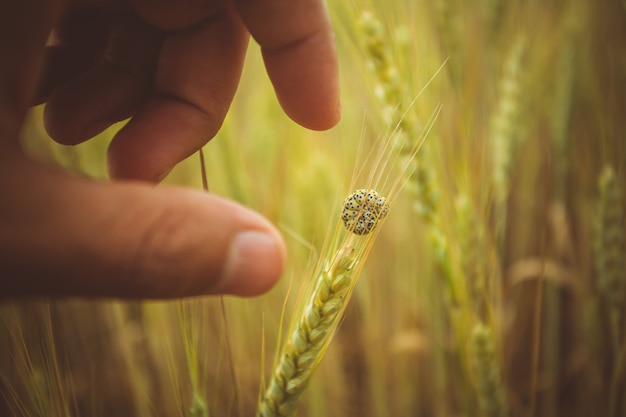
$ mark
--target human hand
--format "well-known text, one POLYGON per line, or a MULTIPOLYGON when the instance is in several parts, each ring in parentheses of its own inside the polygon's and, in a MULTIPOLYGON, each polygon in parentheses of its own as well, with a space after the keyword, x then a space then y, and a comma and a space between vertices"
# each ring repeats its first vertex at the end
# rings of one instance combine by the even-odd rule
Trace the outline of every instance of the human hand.
POLYGON ((17 143, 26 112, 32 102, 46 100, 45 124, 53 139, 72 145, 87 140, 116 121, 133 117, 113 140, 108 155, 111 176, 116 179, 159 181, 173 166, 205 144, 218 130, 237 86, 250 32, 261 46, 268 73, 284 111, 297 122, 312 129, 326 129, 337 123, 339 112, 336 60, 331 29, 321 0, 291 2, 234 0, 176 2, 172 0, 92 1, 93 11, 86 14, 59 1, 30 0, 0 5, 0 194, 0 296, 29 295, 64 295, 162 298, 221 293, 244 295, 259 294, 273 285, 284 268, 285 246, 277 230, 261 216, 241 206, 211 194, 177 188, 157 187, 135 181, 93 182, 71 176, 27 159, 17 143), (53 49, 43 50, 51 28, 57 26, 53 49), (94 11, 101 7, 110 14, 110 21, 94 11))

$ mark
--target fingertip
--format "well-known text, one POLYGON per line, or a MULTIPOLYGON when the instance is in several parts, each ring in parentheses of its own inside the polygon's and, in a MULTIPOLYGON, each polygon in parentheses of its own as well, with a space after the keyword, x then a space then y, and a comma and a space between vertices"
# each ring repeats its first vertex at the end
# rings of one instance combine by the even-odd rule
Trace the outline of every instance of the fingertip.
POLYGON ((325 30, 300 42, 272 50, 264 50, 263 54, 267 71, 270 77, 280 104, 287 115, 293 120, 304 127, 314 130, 328 130, 337 124, 341 116, 340 92, 338 74, 338 66, 333 37, 325 30))
POLYGON ((279 279, 285 267, 286 251, 284 242, 280 234, 270 222, 255 211, 220 197, 202 192, 165 188, 155 190, 164 192, 179 200, 165 203, 170 206, 165 213, 170 213, 156 226, 157 230, 147 233, 152 237, 139 253, 143 254, 133 269, 143 276, 138 282, 152 287, 154 298, 183 297, 216 294, 225 294, 248 297, 259 295, 269 290, 279 279))
POLYGON ((143 183, 122 181, 110 184, 73 177, 33 163, 24 166, 22 193, 16 196, 6 208, 12 221, 3 223, 5 234, 0 236, 1 260, 6 275, 0 281, 0 296, 70 296, 129 299, 168 299, 215 294, 251 296, 265 292, 277 282, 285 266, 285 247, 281 236, 274 226, 260 214, 235 202, 208 193, 175 187, 155 187, 143 183), (32 262, 32 253, 38 253, 37 262, 32 262))
MULTIPOLYGON (((313 97, 305 98, 300 102, 292 102, 288 99, 284 98, 284 96, 281 92, 277 91, 277 96, 283 110, 287 115, 291 119, 303 127, 316 131, 324 131, 332 128, 341 120, 341 106, 338 95, 333 92, 326 95, 320 95, 320 97, 313 97)), ((304 96, 309 96, 305 92, 304 96)))
POLYGON ((142 106, 128 123, 117 132, 110 144, 107 154, 108 171, 111 178, 118 179, 127 179, 159 182, 181 161, 193 154, 213 137, 221 125, 222 120, 221 115, 212 117, 183 101, 170 97, 154 97, 142 106))
POLYGON ((254 296, 267 292, 277 282, 285 267, 286 253, 284 242, 277 232, 250 230, 239 233, 232 239, 225 267, 216 291, 241 296, 254 296))

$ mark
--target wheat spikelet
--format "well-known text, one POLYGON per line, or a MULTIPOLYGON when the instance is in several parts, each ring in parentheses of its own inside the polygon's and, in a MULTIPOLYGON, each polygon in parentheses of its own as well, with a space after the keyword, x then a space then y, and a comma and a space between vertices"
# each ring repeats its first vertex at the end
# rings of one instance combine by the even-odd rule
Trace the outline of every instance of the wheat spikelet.
POLYGON ((513 146, 515 129, 517 120, 521 85, 520 81, 522 69, 522 60, 525 48, 525 42, 524 38, 518 38, 514 44, 507 59, 503 76, 500 85, 500 96, 496 112, 493 118, 490 133, 490 143, 492 147, 493 163, 493 179, 496 192, 496 197, 500 200, 504 199, 508 191, 508 174, 513 146))
POLYGON ((600 292, 607 302, 612 318, 615 344, 619 341, 619 330, 622 317, 622 312, 626 282, 624 267, 624 239, 622 226, 623 212, 622 196, 612 167, 607 165, 604 169, 599 179, 600 199, 596 217, 595 242, 595 257, 598 285, 600 292))
POLYGON ((523 37, 519 37, 513 45, 505 64, 504 73, 500 83, 500 97, 491 124, 489 135, 489 143, 491 147, 492 159, 492 178, 494 190, 494 200, 496 216, 496 234, 501 245, 504 238, 504 230, 506 223, 506 200, 509 188, 509 175, 511 160, 515 143, 515 135, 519 110, 522 71, 523 71, 522 63, 527 43, 523 37))
POLYGON ((371 12, 362 12, 358 25, 362 35, 362 41, 369 60, 368 65, 375 75, 377 82, 374 90, 376 97, 383 106, 383 114, 385 123, 391 126, 395 125, 401 121, 397 114, 397 106, 401 104, 403 94, 400 87, 398 71, 390 56, 389 46, 385 38, 385 33, 382 25, 371 12))
POLYGON ((326 266, 318 278, 316 287, 304 311, 296 328, 293 332, 282 353, 259 409, 259 417, 282 416, 288 416, 293 413, 298 399, 310 381, 311 375, 319 362, 325 346, 336 324, 347 298, 347 294, 350 289, 356 261, 350 248, 343 248, 338 254, 334 261, 326 266))
POLYGON ((600 292, 607 305, 610 317, 613 367, 609 389, 609 416, 618 416, 619 389, 624 358, 621 353, 622 345, 622 330, 624 295, 626 284, 626 276, 624 268, 624 238, 622 226, 623 214, 623 206, 621 193, 612 166, 606 165, 599 179, 600 198, 596 216, 594 243, 597 280, 600 292))
POLYGON ((485 254, 486 251, 484 223, 478 217, 475 212, 474 208, 467 194, 463 192, 459 192, 455 200, 455 213, 456 217, 455 226, 456 238, 460 261, 459 260, 460 268, 467 284, 470 299, 474 301, 476 313, 481 317, 484 317, 485 311, 488 307, 489 293, 490 289, 487 280, 487 262, 485 254))
POLYGON ((480 415, 484 417, 504 417, 509 415, 505 393, 502 385, 501 368, 497 356, 494 344, 494 338, 493 333, 490 328, 483 324, 479 324, 474 327, 471 337, 471 355, 480 411, 480 415))

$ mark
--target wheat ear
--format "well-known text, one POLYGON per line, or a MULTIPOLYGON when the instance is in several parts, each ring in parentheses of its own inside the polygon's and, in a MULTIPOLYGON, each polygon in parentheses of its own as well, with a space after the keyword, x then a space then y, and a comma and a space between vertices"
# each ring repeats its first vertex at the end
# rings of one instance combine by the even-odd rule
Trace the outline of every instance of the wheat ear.
POLYGON ((616 356, 619 351, 621 337, 620 332, 624 299, 624 291, 626 284, 626 275, 624 271, 624 238, 622 226, 623 212, 622 196, 612 167, 606 165, 599 179, 600 195, 600 201, 596 216, 595 240, 594 242, 597 277, 599 289, 607 303, 611 318, 613 348, 616 356))
POLYGON ((521 90, 522 85, 521 80, 523 73, 523 61, 526 49, 526 41, 524 37, 518 37, 511 49, 505 64, 504 74, 500 82, 499 100, 492 119, 489 135, 489 139, 492 152, 492 174, 494 191, 496 218, 496 233, 501 251, 504 240, 504 230, 506 226, 506 201, 509 190, 509 172, 516 139, 515 134, 517 130, 521 90))
POLYGON ((360 266, 366 257, 373 241, 371 233, 388 212, 388 206, 385 198, 372 189, 359 189, 349 195, 344 202, 342 214, 343 223, 350 233, 346 239, 337 239, 339 249, 329 251, 331 255, 318 275, 316 280, 300 316, 289 338, 282 349, 269 384, 259 403, 258 417, 285 417, 293 414, 299 398, 307 386, 315 369, 320 362, 335 332, 352 292, 360 271, 360 266))
POLYGON ((434 218, 438 210, 439 196, 436 186, 435 174, 432 168, 425 162, 427 158, 427 148, 421 147, 419 154, 413 154, 412 150, 415 149, 415 142, 423 135, 424 129, 407 101, 402 98, 407 96, 402 86, 398 70, 391 53, 392 47, 385 32, 382 24, 372 12, 362 12, 358 25, 362 35, 362 42, 371 68, 377 82, 376 91, 376 96, 383 108, 384 120, 388 128, 393 129, 398 139, 396 144, 399 148, 400 154, 410 161, 411 173, 407 186, 415 196, 416 203, 415 208, 419 215, 430 224, 435 222, 434 218), (403 114, 402 109, 408 109, 403 114))
POLYGON ((312 373, 318 364, 340 316, 347 299, 346 295, 350 290, 356 261, 351 247, 343 247, 337 254, 335 259, 327 265, 318 277, 316 286, 298 323, 282 353, 264 397, 261 402, 258 415, 262 417, 279 416, 288 416, 293 413, 298 399, 309 383, 312 373))
POLYGON ((508 406, 505 393, 502 384, 501 369, 494 345, 494 338, 493 333, 490 328, 482 324, 477 324, 474 329, 471 336, 471 344, 472 350, 471 354, 476 383, 476 387, 480 411, 480 415, 486 417, 504 417, 509 415, 508 406))

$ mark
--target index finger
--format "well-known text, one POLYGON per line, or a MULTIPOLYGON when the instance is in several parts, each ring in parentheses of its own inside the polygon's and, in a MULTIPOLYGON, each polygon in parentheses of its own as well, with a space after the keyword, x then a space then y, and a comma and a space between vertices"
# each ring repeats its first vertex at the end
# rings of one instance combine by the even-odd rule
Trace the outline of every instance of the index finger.
POLYGON ((329 129, 338 122, 340 115, 339 89, 336 51, 333 33, 329 17, 322 0, 234 0, 239 12, 252 36, 261 47, 265 65, 279 101, 285 112, 296 122, 306 127, 317 130, 329 129))

